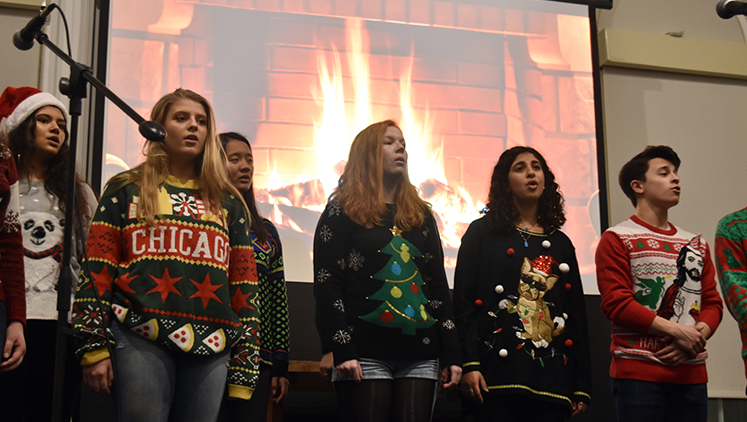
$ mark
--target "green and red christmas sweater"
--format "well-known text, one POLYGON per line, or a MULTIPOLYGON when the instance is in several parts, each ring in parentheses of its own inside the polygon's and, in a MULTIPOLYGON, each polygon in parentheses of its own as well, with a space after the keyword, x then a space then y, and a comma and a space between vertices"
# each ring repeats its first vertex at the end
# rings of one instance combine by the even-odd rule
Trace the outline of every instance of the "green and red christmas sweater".
POLYGON ((449 290, 443 264, 444 258, 438 230, 432 214, 428 213, 422 226, 403 232, 393 225, 394 207, 388 205, 388 212, 382 218, 382 224, 365 227, 357 224, 348 217, 335 199, 328 203, 319 220, 314 237, 314 265, 317 324, 324 352, 333 351, 335 365, 360 357, 391 360, 419 360, 440 359, 440 366, 462 365, 449 290))
POLYGON ((269 234, 267 241, 261 242, 257 239, 255 233, 251 232, 259 281, 259 296, 258 301, 261 318, 260 341, 260 358, 263 363, 272 366, 272 376, 288 378, 289 354, 289 325, 287 295, 281 242, 276 228, 268 219, 262 219, 269 234))
POLYGON ((140 189, 134 183, 110 185, 102 196, 92 222, 87 241, 87 260, 83 262, 80 280, 73 306, 73 326, 81 344, 76 354, 85 367, 109 357, 104 330, 109 330, 112 315, 125 327, 168 349, 195 355, 209 355, 221 353, 227 348, 232 348, 228 379, 228 390, 231 397, 250 399, 254 390, 259 371, 259 340, 258 281, 253 248, 243 206, 237 198, 227 195, 222 203, 222 213, 208 213, 196 181, 168 177, 158 190, 158 203, 161 216, 153 228, 140 219, 140 189), (100 295, 102 308, 96 298, 96 291, 100 295))
POLYGON ((738 324, 743 345, 741 354, 745 364, 745 371, 747 376, 747 244, 747 208, 728 215, 721 219, 718 224, 716 234, 716 247, 717 267, 720 279, 721 289, 723 293, 727 307, 738 324))

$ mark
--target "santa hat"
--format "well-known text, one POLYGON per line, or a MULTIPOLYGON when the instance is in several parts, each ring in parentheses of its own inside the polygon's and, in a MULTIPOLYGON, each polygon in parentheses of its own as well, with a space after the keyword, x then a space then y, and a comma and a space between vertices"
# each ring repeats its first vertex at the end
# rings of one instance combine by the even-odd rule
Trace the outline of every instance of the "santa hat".
POLYGON ((691 239, 688 245, 692 250, 697 252, 702 255, 701 244, 701 236, 697 235, 691 239))
POLYGON ((553 257, 546 255, 540 255, 531 261, 533 271, 545 277, 552 273, 552 264, 557 265, 557 261, 553 257))
POLYGON ((53 106, 58 108, 63 114, 67 122, 68 120, 68 111, 64 104, 54 96, 48 93, 44 92, 32 87, 21 87, 19 88, 7 87, 0 97, 0 132, 9 133, 16 128, 27 118, 41 108, 47 106, 53 106))

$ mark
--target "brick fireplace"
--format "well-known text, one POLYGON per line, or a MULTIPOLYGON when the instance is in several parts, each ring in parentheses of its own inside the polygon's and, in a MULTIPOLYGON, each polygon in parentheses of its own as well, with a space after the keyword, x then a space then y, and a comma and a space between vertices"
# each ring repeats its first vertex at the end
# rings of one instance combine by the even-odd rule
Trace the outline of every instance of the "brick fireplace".
MULTIPOLYGON (((213 101, 220 130, 240 131, 254 140, 255 189, 263 203, 262 210, 289 234, 299 235, 309 247, 317 217, 343 164, 354 135, 369 123, 391 118, 401 123, 409 147, 411 177, 434 207, 443 226, 442 235, 448 265, 453 267, 461 235, 486 200, 491 170, 503 150, 516 145, 528 145, 542 151, 556 175, 565 197, 568 221, 564 229, 577 246, 582 273, 593 273, 593 253, 598 237, 596 138, 588 20, 586 16, 559 15, 531 10, 505 9, 483 0, 196 0, 134 1, 114 0, 109 78, 112 87, 145 116, 158 97, 180 86, 198 91, 213 101), (413 168, 415 157, 423 157, 416 172, 413 168)), ((107 121, 108 176, 140 161, 140 138, 134 125, 109 106, 107 121)))

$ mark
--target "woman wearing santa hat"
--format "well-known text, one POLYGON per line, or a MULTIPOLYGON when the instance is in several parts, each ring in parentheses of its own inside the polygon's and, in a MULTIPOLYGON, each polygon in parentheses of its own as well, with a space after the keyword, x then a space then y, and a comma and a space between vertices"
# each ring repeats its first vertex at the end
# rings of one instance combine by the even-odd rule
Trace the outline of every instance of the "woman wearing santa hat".
POLYGON ((590 355, 583 290, 574 248, 569 238, 559 229, 565 222, 564 201, 554 176, 542 155, 533 148, 520 146, 509 149, 502 154, 492 173, 486 215, 472 223, 463 237, 458 256, 453 297, 456 319, 465 365, 461 384, 465 413, 471 413, 475 421, 494 421, 534 419, 546 422, 561 421, 585 411, 590 400, 591 380, 590 355))
MULTIPOLYGON (((26 279, 27 340, 28 352, 23 362, 17 370, 1 375, 0 382, 0 420, 51 420, 57 321, 57 293, 68 295, 71 301, 77 284, 77 276, 80 269, 79 260, 83 253, 83 244, 97 199, 89 186, 77 173, 73 228, 74 250, 71 254, 71 265, 74 276, 70 292, 58 292, 57 284, 60 277, 66 209, 68 198, 67 190, 69 146, 67 127, 67 109, 60 100, 50 94, 31 87, 7 87, 0 98, 0 114, 3 118, 0 130, 7 134, 9 145, 18 168, 20 200, 20 220, 23 236, 23 248, 26 279)), ((63 410, 59 420, 69 421, 76 406, 81 376, 80 367, 74 359, 74 344, 70 340, 68 349, 63 410)))

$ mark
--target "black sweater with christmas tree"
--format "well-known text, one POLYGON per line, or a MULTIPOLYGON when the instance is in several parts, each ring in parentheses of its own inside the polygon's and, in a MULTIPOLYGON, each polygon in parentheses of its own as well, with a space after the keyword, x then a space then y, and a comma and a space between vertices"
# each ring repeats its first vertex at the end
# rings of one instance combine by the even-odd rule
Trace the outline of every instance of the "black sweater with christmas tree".
POLYGON ((382 219, 382 224, 367 228, 353 222, 344 212, 336 200, 332 200, 324 210, 317 226, 314 241, 315 292, 317 304, 317 324, 324 352, 334 352, 335 365, 362 357, 378 359, 411 360, 441 359, 440 366, 461 365, 461 359, 448 286, 443 266, 443 253, 437 227, 433 217, 429 212, 423 225, 406 232, 399 231, 393 224, 393 207, 382 219))

